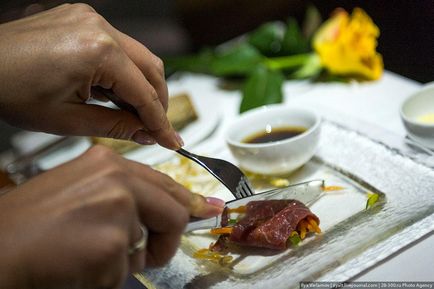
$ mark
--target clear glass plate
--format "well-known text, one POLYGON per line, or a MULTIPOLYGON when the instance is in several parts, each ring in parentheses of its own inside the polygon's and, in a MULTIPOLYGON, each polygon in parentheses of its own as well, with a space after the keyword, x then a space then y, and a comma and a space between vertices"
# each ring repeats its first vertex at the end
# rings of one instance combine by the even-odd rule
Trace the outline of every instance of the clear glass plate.
MULTIPOLYGON (((292 288, 297 288, 300 281, 311 281, 326 278, 330 280, 346 280, 385 257, 434 228, 434 171, 413 157, 382 143, 375 141, 364 135, 331 122, 325 121, 322 127, 322 136, 317 156, 301 169, 291 176, 290 182, 297 182, 314 178, 324 178, 327 186, 341 186, 346 189, 326 194, 310 208, 320 219, 323 233, 303 241, 301 245, 278 254, 253 254, 245 256, 233 263, 233 267, 225 267, 214 265, 208 261, 193 259, 192 254, 196 249, 207 247, 213 240, 209 235, 193 234, 184 236, 180 250, 165 268, 146 271, 138 278, 150 288, 292 288), (365 210, 367 192, 380 193, 382 201, 378 206, 365 210), (423 227, 415 226, 423 223, 423 227)), ((232 160, 226 150, 220 157, 232 160)))

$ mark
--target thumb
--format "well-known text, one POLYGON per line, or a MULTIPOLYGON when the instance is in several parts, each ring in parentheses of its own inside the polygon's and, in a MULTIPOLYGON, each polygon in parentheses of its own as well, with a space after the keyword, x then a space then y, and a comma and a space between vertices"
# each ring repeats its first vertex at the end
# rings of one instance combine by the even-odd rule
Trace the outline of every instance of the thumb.
POLYGON ((191 216, 202 218, 208 218, 216 216, 222 213, 225 204, 223 200, 212 197, 205 197, 198 194, 193 193, 191 194, 189 211, 191 216))
POLYGON ((155 140, 143 129, 143 124, 140 119, 131 113, 124 110, 113 109, 97 105, 81 103, 73 103, 65 107, 65 111, 60 112, 60 117, 52 118, 57 120, 57 133, 64 134, 103 137, 128 140, 132 140, 141 144, 154 144, 155 140))

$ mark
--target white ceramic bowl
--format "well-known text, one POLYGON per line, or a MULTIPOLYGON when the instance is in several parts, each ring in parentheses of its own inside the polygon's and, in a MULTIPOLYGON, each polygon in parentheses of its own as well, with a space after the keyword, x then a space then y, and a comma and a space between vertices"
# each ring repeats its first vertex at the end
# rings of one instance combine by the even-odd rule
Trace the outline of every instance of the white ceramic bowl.
POLYGON ((408 97, 401 106, 400 115, 409 137, 426 147, 434 150, 434 119, 429 120, 429 118, 434 118, 434 83, 430 83, 417 92, 408 97), (425 117, 425 121, 421 120, 425 117))
POLYGON ((267 175, 278 175, 287 174, 297 169, 310 160, 314 154, 318 145, 321 119, 316 113, 304 108, 299 108, 282 105, 270 105, 251 110, 241 115, 235 122, 230 125, 226 134, 226 141, 234 157, 238 160, 240 167, 252 172, 267 175), (290 126, 304 127, 308 130, 298 135, 287 139, 265 143, 246 143, 242 141, 246 138, 256 133, 266 130, 267 126, 273 128, 287 127, 290 126))

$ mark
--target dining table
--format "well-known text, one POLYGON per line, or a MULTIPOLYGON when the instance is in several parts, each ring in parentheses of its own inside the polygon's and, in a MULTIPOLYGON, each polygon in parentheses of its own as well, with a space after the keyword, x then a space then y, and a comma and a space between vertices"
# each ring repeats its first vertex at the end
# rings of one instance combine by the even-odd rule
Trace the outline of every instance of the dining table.
MULTIPOLYGON (((315 111, 327 118, 337 122, 374 139, 392 146, 408 139, 407 134, 400 117, 400 107, 405 99, 422 88, 423 84, 386 70, 379 81, 365 82, 356 81, 344 82, 312 82, 305 80, 286 80, 283 87, 284 104, 307 108, 315 111)), ((434 222, 432 217, 428 224, 430 228, 421 236, 395 250, 391 250, 375 261, 354 272, 347 281, 362 282, 368 281, 373 282, 401 282, 408 281, 419 282, 423 281, 434 282, 434 222)), ((198 94, 209 102, 208 106, 204 104, 203 109, 208 110, 218 110, 220 114, 219 129, 206 139, 201 140, 207 146, 226 147, 224 140, 227 127, 239 114, 238 110, 241 99, 241 91, 223 89, 221 81, 217 78, 205 75, 184 73, 168 81, 169 91, 173 88, 187 90, 193 94, 198 94)), ((424 157, 427 166, 434 170, 434 153, 426 149, 423 154, 428 154, 428 158, 424 157)), ((124 289, 142 288, 142 284, 132 277, 125 284, 124 289)), ((434 188, 430 192, 434 204, 434 188)), ((202 144, 191 144, 191 148, 202 144)), ((188 147, 190 139, 185 139, 188 147)), ((398 146, 397 150, 403 149, 398 146)))
MULTIPOLYGON (((283 85, 284 105, 302 107, 316 112, 326 120, 332 121, 364 135, 420 162, 429 169, 434 170, 434 152, 410 141, 400 118, 400 107, 405 99, 422 88, 423 84, 386 70, 378 81, 314 82, 306 80, 286 80, 283 85), (411 142, 417 149, 407 145, 411 142)), ((208 154, 228 150, 225 140, 226 133, 230 125, 239 115, 241 93, 239 89, 230 89, 218 78, 202 74, 180 73, 171 77, 168 81, 169 93, 187 92, 193 96, 199 117, 199 124, 192 130, 186 133, 181 132, 188 149, 198 152, 205 148, 208 154)), ((434 213, 426 218, 423 229, 416 226, 411 226, 413 237, 397 246, 378 255, 373 262, 353 263, 358 268, 353 271, 346 271, 347 281, 371 281, 375 282, 386 281, 394 282, 403 281, 427 281, 434 282, 434 213)), ((161 148, 161 155, 156 151, 143 155, 139 161, 154 164, 171 158, 175 154, 161 148)), ((68 151, 70 155, 63 149, 61 159, 58 155, 43 162, 52 166, 70 159, 85 150, 88 146, 82 146, 68 151)), ((123 289, 136 289, 145 287, 132 275, 124 285, 123 289)), ((427 194, 434 205, 434 186, 427 194)), ((327 280, 328 276, 336 276, 328 272, 320 280, 335 281, 337 280, 327 280)), ((138 155, 131 155, 130 158, 135 159, 138 155)), ((388 238, 382 242, 387 244, 388 238)))
MULTIPOLYGON (((400 108, 405 99, 422 88, 423 84, 386 70, 380 81, 362 83, 356 82, 348 84, 332 84, 328 83, 318 84, 311 84, 301 93, 296 92, 290 93, 292 84, 288 83, 285 89, 289 94, 287 101, 306 106, 332 110, 339 114, 371 124, 375 127, 381 128, 401 138, 406 138, 407 134, 400 117, 400 108)), ((392 282, 407 281, 434 281, 434 231, 431 232, 387 257, 380 262, 354 276, 350 281, 388 281, 392 282)), ((430 193, 434 193, 433 187, 430 193)))

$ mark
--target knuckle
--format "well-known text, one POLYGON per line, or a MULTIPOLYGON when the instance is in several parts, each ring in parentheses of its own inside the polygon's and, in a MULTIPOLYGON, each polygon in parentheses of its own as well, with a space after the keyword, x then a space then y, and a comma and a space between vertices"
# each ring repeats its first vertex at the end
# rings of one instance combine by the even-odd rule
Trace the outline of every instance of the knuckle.
POLYGON ((156 119, 160 120, 159 121, 155 121, 150 123, 148 123, 148 130, 152 133, 159 133, 170 129, 171 125, 163 109, 161 109, 156 115, 156 119))
POLYGON ((104 182, 111 184, 113 187, 118 189, 125 186, 125 181, 128 177, 125 168, 124 168, 116 162, 109 161, 109 162, 104 165, 104 182))
POLYGON ((113 150, 106 146, 102 145, 96 145, 92 147, 86 152, 86 157, 91 159, 93 161, 97 162, 109 160, 113 159, 116 154, 113 150))
POLYGON ((98 31, 100 32, 95 32, 90 34, 91 38, 87 40, 90 42, 86 44, 89 48, 92 57, 104 57, 114 52, 118 49, 118 46, 113 38, 107 33, 103 31, 98 31))
POLYGON ((147 93, 149 100, 143 99, 142 100, 140 103, 135 104, 135 107, 138 109, 147 109, 154 105, 156 105, 154 104, 161 101, 157 92, 153 87, 149 87, 147 90, 147 93))
POLYGON ((124 119, 118 119, 118 120, 114 122, 114 123, 106 134, 107 137, 117 139, 122 139, 129 140, 134 132, 135 131, 131 131, 131 124, 127 121, 124 119))
POLYGON ((69 8, 73 5, 71 3, 67 2, 68 3, 64 3, 56 7, 59 9, 65 8, 69 8))
MULTIPOLYGON (((115 40, 106 32, 98 27, 98 25, 91 24, 86 25, 92 28, 86 28, 86 30, 77 36, 77 45, 78 49, 75 50, 79 55, 80 58, 88 63, 96 65, 100 64, 111 59, 111 55, 112 56, 119 52, 119 46, 115 40)), ((93 20, 86 19, 85 22, 89 23, 93 21, 93 20)), ((93 16, 89 18, 93 18, 93 16)))
POLYGON ((118 260, 124 254, 128 247, 128 240, 126 232, 120 229, 116 228, 110 228, 100 233, 100 240, 97 245, 93 250, 93 254, 89 256, 89 265, 94 268, 107 265, 118 260))
POLYGON ((87 12, 83 12, 81 16, 82 16, 83 23, 86 24, 90 25, 93 27, 101 27, 105 25, 106 21, 103 16, 93 11, 85 11, 87 12))
POLYGON ((152 88, 152 89, 149 90, 149 94, 152 102, 160 102, 160 99, 158 94, 156 90, 152 88))
POLYGON ((95 11, 90 5, 83 3, 73 3, 75 4, 70 4, 69 8, 70 7, 75 11, 73 12, 80 13, 91 12, 95 12, 95 11))
POLYGON ((109 207, 113 209, 113 211, 117 210, 119 212, 132 212, 135 205, 135 202, 133 196, 125 190, 119 189, 115 189, 106 196, 106 200, 109 204, 109 207))
POLYGON ((153 61, 155 66, 158 73, 158 74, 163 75, 164 75, 164 63, 162 59, 156 56, 155 56, 153 61))

